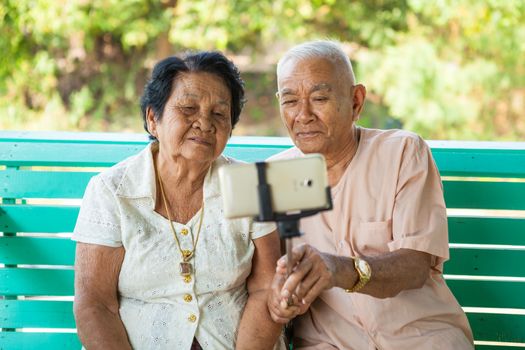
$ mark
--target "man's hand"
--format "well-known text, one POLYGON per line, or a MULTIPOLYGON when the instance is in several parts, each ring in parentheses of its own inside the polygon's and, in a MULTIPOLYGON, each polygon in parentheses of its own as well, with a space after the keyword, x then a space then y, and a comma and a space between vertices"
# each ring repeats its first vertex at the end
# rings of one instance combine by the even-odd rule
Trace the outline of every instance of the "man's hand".
POLYGON ((292 252, 293 269, 291 274, 286 279, 287 267, 287 259, 286 255, 280 258, 277 263, 276 273, 272 285, 272 291, 268 300, 268 306, 272 317, 275 322, 286 323, 294 317, 307 311, 310 305, 324 290, 329 289, 335 286, 336 267, 337 261, 336 257, 321 252, 309 245, 303 244, 294 248, 292 252), (292 295, 292 304, 287 303, 292 295))
MULTIPOLYGON (((303 304, 311 304, 324 290, 332 288, 336 285, 336 257, 319 252, 316 248, 306 244, 302 244, 294 248, 292 252, 292 259, 294 263, 294 267, 291 274, 284 283, 281 294, 283 298, 287 298, 294 293, 298 300, 303 304)), ((286 271, 286 256, 279 258, 277 265, 277 271, 286 271)))

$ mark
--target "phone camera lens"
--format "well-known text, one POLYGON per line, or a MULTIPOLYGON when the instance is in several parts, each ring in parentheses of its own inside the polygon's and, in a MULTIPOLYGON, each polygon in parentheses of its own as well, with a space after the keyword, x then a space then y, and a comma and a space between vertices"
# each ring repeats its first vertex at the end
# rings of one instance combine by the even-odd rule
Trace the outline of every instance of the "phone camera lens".
POLYGON ((303 186, 307 187, 311 187, 313 183, 313 180, 309 179, 304 179, 302 183, 303 186))

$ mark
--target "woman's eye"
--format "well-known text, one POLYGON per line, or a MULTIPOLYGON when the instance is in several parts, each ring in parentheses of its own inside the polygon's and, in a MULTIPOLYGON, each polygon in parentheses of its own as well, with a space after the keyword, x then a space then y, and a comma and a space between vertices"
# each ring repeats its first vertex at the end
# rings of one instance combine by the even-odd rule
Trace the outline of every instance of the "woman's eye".
POLYGON ((218 118, 224 118, 225 115, 222 113, 218 112, 214 112, 213 115, 218 118))
POLYGON ((181 106, 180 109, 185 113, 190 113, 195 111, 197 109, 193 106, 181 106))

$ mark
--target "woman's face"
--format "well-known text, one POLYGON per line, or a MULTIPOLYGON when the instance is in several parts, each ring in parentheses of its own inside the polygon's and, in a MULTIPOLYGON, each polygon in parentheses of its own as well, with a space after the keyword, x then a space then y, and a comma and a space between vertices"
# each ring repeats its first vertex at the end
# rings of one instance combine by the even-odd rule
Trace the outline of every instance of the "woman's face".
POLYGON ((162 118, 155 120, 152 109, 148 113, 148 127, 150 131, 159 141, 161 152, 165 153, 172 158, 182 157, 189 160, 200 162, 211 162, 219 156, 224 149, 232 131, 231 118, 231 95, 226 85, 219 76, 209 73, 200 72, 198 73, 181 73, 174 81, 171 95, 165 106, 162 118))

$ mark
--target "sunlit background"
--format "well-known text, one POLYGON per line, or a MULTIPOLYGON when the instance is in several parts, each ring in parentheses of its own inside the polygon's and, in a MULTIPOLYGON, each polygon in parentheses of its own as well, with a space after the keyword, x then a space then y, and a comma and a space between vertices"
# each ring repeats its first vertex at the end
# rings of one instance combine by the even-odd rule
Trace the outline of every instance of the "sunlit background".
POLYGON ((360 125, 383 128, 403 128, 417 132, 427 139, 485 140, 525 140, 525 1, 521 0, 405 0, 342 1, 330 0, 217 1, 187 0, 94 0, 1 0, 0 8, 0 130, 46 130, 143 132, 138 103, 142 88, 152 67, 159 59, 191 49, 219 49, 226 53, 240 68, 246 84, 248 101, 234 135, 284 135, 275 98, 275 63, 290 46, 310 39, 331 38, 343 41, 345 50, 353 61, 358 80, 368 88, 368 98, 360 125))

